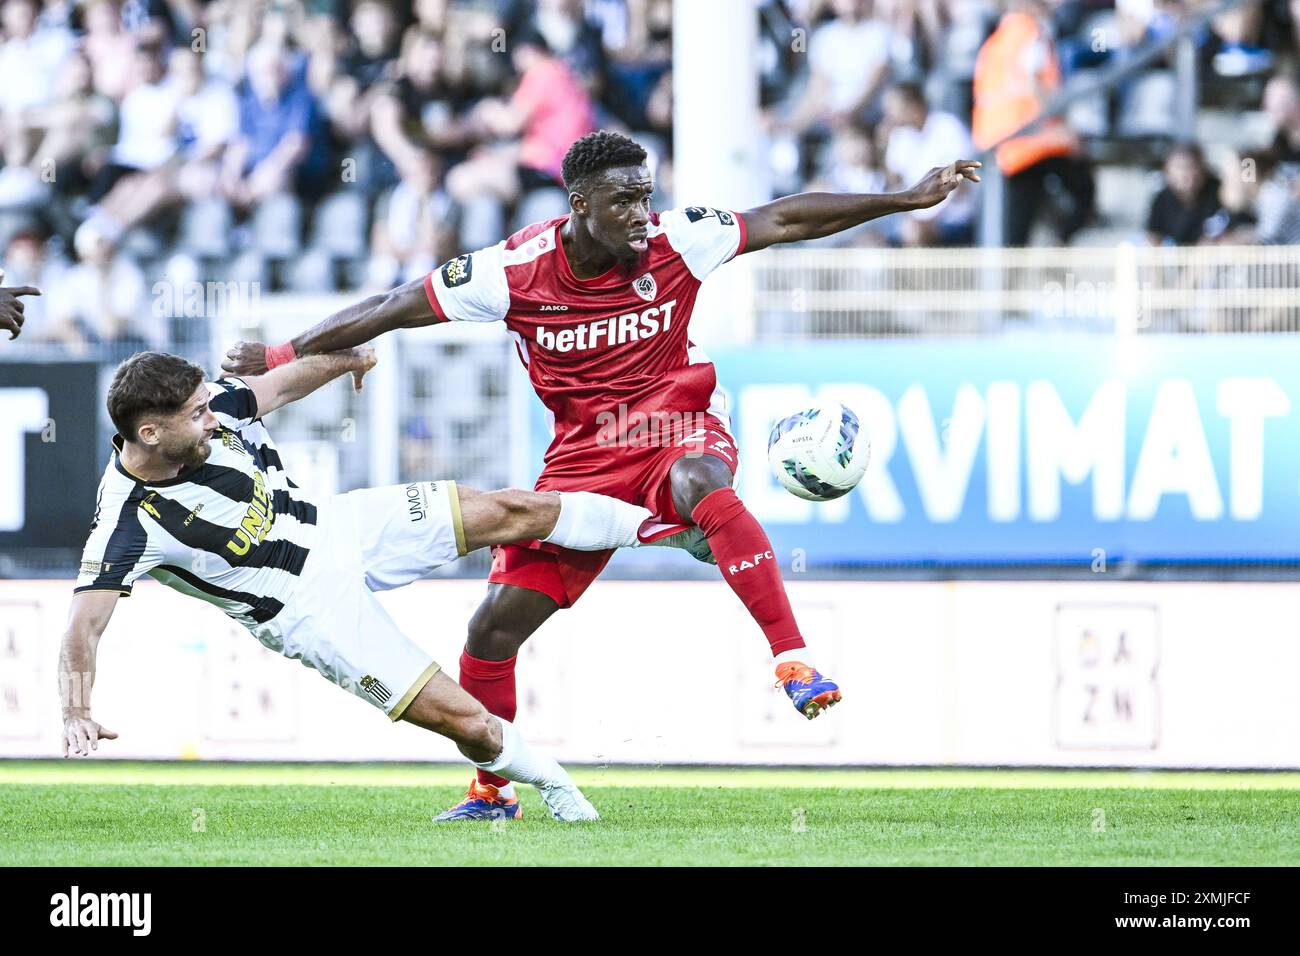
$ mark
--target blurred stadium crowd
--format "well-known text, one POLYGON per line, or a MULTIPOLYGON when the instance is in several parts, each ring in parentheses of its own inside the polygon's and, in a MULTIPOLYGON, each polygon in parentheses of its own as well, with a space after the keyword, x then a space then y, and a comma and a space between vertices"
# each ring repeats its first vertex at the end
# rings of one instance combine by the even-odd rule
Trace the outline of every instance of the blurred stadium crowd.
MULTIPOLYGON (((109 357, 176 343, 177 325, 156 321, 154 282, 237 281, 271 292, 382 288, 420 275, 458 251, 490 244, 526 222, 565 212, 568 200, 557 179, 562 155, 572 139, 600 126, 628 130, 649 148, 658 175, 660 208, 672 204, 672 2, 664 0, 0 0, 0 260, 10 284, 39 284, 48 294, 30 307, 25 343, 107 347, 109 357)), ((993 144, 1035 116, 1056 92, 1124 62, 1209 7, 1196 0, 760 0, 759 17, 762 123, 776 195, 810 188, 876 192, 908 185, 931 167, 993 144)), ((1300 84, 1295 71, 1300 0, 1247 0, 1193 33, 1197 129, 1178 127, 1179 78, 1173 54, 999 149, 998 162, 1007 177, 1006 244, 1110 241, 1141 236, 1156 243, 1300 243, 1300 84)), ((862 245, 970 245, 976 237, 976 196, 969 190, 937 209, 869 224, 835 242, 862 245)))

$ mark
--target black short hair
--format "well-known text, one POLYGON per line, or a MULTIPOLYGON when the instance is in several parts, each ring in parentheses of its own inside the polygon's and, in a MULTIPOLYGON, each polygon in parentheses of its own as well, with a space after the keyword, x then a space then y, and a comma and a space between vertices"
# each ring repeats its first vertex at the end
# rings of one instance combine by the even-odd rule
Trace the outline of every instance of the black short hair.
POLYGON ((570 147, 562 161, 562 176, 566 189, 579 192, 589 184, 593 176, 607 169, 619 167, 640 165, 646 162, 647 156, 646 150, 629 137, 616 132, 601 130, 583 136, 570 147))
POLYGON ((171 415, 182 410, 206 376, 202 368, 177 355, 147 350, 131 356, 118 366, 108 391, 107 404, 109 415, 120 435, 127 441, 134 441, 142 418, 152 414, 171 415))

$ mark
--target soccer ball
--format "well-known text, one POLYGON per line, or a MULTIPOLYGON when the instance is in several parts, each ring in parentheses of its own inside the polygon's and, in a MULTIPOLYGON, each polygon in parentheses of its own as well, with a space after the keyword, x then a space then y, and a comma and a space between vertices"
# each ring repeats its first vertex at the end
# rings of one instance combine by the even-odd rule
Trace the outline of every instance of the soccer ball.
POLYGON ((860 433, 858 417, 850 408, 836 402, 805 409, 781 420, 772 428, 768 445, 769 462, 777 479, 789 492, 802 499, 813 501, 826 501, 840 497, 854 488, 864 475, 870 456, 870 444, 866 435, 860 433))

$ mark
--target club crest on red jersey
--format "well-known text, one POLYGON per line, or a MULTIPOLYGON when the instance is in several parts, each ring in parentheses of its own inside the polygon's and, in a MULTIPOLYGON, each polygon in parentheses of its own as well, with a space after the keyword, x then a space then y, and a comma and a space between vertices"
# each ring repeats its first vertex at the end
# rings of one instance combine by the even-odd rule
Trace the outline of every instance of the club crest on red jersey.
POLYGON ((649 302, 653 302, 657 293, 657 288, 656 283, 653 277, 649 272, 636 279, 632 284, 634 291, 643 299, 649 302))

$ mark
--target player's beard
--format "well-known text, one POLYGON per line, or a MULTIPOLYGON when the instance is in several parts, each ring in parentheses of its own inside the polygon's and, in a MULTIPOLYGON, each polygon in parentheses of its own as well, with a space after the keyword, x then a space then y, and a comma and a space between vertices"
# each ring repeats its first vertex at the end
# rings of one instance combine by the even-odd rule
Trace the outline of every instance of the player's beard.
POLYGON ((169 450, 162 455, 168 463, 182 468, 192 468, 201 466, 206 462, 211 452, 210 442, 207 438, 175 450, 169 450))

